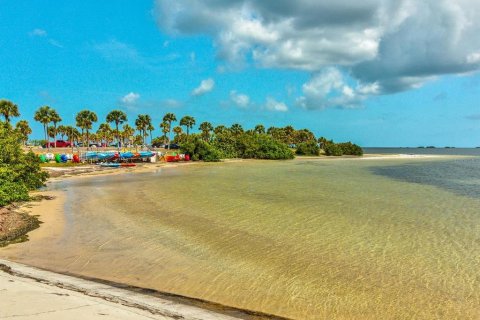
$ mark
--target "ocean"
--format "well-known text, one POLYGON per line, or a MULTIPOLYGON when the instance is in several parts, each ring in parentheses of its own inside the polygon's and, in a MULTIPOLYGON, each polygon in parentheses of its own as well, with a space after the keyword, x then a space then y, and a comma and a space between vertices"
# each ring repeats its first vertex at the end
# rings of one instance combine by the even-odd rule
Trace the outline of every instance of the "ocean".
POLYGON ((67 195, 64 214, 66 223, 60 237, 16 245, 0 251, 0 255, 21 262, 57 271, 89 276, 206 300, 226 305, 297 319, 411 319, 471 319, 480 317, 480 153, 473 149, 474 156, 462 156, 465 152, 449 157, 394 159, 299 159, 289 161, 248 161, 159 168, 155 173, 140 173, 67 180, 54 184, 49 188, 64 190, 67 195))

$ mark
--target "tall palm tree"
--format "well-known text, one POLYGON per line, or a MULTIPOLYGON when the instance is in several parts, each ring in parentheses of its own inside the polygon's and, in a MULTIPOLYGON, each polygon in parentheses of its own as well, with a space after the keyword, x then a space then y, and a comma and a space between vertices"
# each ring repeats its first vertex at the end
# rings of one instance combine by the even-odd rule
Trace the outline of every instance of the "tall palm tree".
POLYGON ((151 120, 147 127, 148 132, 149 130, 150 138, 150 145, 152 145, 153 141, 153 134, 152 134, 155 129, 155 128, 152 123, 151 120))
POLYGON ((149 121, 151 124, 151 120, 149 116, 145 114, 144 115, 140 114, 141 115, 138 115, 136 121, 135 119, 135 124, 136 128, 140 133, 140 134, 143 138, 143 143, 145 146, 145 141, 146 133, 148 126, 149 121))
POLYGON ((34 116, 34 120, 39 122, 43 124, 44 130, 44 135, 48 150, 50 150, 50 146, 49 141, 47 129, 48 125, 51 121, 50 117, 51 113, 50 111, 53 110, 48 106, 42 106, 36 111, 34 116))
POLYGON ((236 123, 232 125, 230 129, 233 134, 238 135, 244 132, 243 128, 240 124, 236 123))
POLYGON ((66 135, 66 129, 67 127, 63 125, 59 125, 57 128, 57 134, 59 134, 60 135, 62 140, 64 140, 64 136, 66 135))
MULTIPOLYGON (((122 130, 123 128, 122 135, 121 133, 123 140, 127 139, 128 143, 130 143, 130 138, 134 135, 135 131, 130 125, 126 124, 124 124, 122 130)), ((126 141, 122 141, 124 142, 126 141)))
POLYGON ((16 129, 21 135, 22 136, 24 145, 26 145, 26 144, 28 140, 28 136, 32 133, 32 130, 29 125, 28 121, 24 120, 21 120, 16 123, 16 129))
MULTIPOLYGON (((111 134, 112 130, 109 124, 110 123, 103 123, 101 124, 100 124, 98 129, 97 131, 97 135, 101 137, 102 143, 104 140, 106 148, 108 145, 108 136, 111 134)), ((119 146, 119 141, 117 141, 117 142, 119 146)))
POLYGON ((167 142, 169 146, 170 142, 169 139, 167 137, 167 133, 171 132, 170 131, 170 124, 167 122, 165 121, 160 124, 160 128, 162 129, 163 137, 164 142, 167 142))
POLYGON ((207 141, 208 141, 210 137, 210 133, 213 129, 213 127, 211 123, 209 122, 202 122, 199 127, 199 130, 202 131, 202 136, 206 142, 207 141))
POLYGON ((168 149, 170 149, 171 131, 172 122, 177 121, 176 116, 172 113, 168 113, 163 117, 163 121, 168 123, 169 124, 168 128, 169 128, 169 139, 168 149))
POLYGON ((228 130, 224 125, 220 125, 216 127, 215 126, 214 132, 216 135, 224 133, 228 130))
POLYGON ((81 110, 76 116, 76 125, 82 129, 82 136, 83 134, 83 130, 87 131, 86 132, 86 138, 87 150, 89 150, 89 130, 93 128, 92 127, 93 123, 97 122, 98 120, 97 114, 89 110, 81 110))
POLYGON ((265 127, 263 125, 259 124, 255 126, 254 131, 255 132, 259 134, 264 134, 265 132, 265 127))
POLYGON ((56 140, 57 132, 57 124, 62 121, 62 119, 59 115, 55 109, 51 109, 50 112, 50 120, 53 124, 53 132, 54 144, 54 148, 58 147, 57 146, 56 144, 57 138, 56 140))
POLYGON ((177 142, 180 136, 183 132, 182 128, 179 126, 175 126, 173 129, 173 131, 175 135, 175 140, 176 138, 177 142))
POLYGON ((20 114, 18 110, 18 106, 14 103, 10 101, 5 99, 1 99, 0 102, 0 114, 4 117, 6 122, 10 124, 10 118, 13 117, 18 117, 21 115, 20 114))
POLYGON ((187 137, 189 134, 189 129, 193 128, 193 127, 195 124, 196 123, 194 118, 191 116, 185 116, 183 117, 182 117, 179 124, 181 125, 179 126, 185 126, 186 128, 187 137))
POLYGON ((124 111, 118 110, 113 110, 107 115, 106 120, 107 122, 111 123, 111 122, 115 123, 115 126, 117 134, 117 146, 119 150, 120 146, 119 126, 121 124, 122 124, 127 121, 127 116, 124 111))
POLYGON ((67 137, 68 141, 70 141, 72 152, 73 154, 74 146, 74 142, 77 141, 78 143, 78 140, 81 136, 80 132, 74 127, 72 126, 65 126, 64 129, 64 133, 67 137))

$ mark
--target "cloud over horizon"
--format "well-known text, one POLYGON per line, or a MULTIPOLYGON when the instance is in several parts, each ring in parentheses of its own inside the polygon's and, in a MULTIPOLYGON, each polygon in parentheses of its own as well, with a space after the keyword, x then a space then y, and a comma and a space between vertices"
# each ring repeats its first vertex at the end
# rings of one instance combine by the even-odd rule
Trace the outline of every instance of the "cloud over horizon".
POLYGON ((158 25, 169 33, 190 35, 209 34, 214 40, 218 50, 218 58, 234 64, 252 60, 257 67, 301 70, 311 73, 311 80, 304 85, 300 103, 310 109, 334 106, 353 107, 370 95, 389 94, 417 88, 444 75, 459 75, 477 72, 480 67, 480 2, 471 0, 459 0, 454 2, 445 0, 427 0, 423 1, 407 0, 367 0, 360 2, 352 2, 348 0, 301 0, 297 1, 279 0, 272 2, 244 0, 207 0, 200 2, 193 0, 174 1, 156 0, 155 10, 158 25), (332 73, 333 67, 356 83, 355 87, 334 81, 327 89, 321 79, 332 73), (312 103, 313 99, 323 98, 323 103, 312 103), (339 98, 335 101, 331 99, 332 91, 339 98))

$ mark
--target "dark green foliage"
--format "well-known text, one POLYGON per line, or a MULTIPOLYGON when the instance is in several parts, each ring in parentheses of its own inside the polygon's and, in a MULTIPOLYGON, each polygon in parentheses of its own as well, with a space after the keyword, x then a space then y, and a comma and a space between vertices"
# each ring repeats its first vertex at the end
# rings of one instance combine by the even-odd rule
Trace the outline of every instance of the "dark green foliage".
POLYGON ((199 134, 192 134, 187 137, 185 142, 181 146, 181 150, 185 153, 190 155, 193 161, 202 160, 208 162, 220 161, 221 157, 221 153, 215 148, 207 142, 202 139, 199 134))
POLYGON ((329 156, 334 156, 351 155, 362 156, 363 152, 362 148, 357 145, 350 142, 340 143, 334 143, 332 140, 324 142, 324 144, 323 151, 324 149, 326 155, 329 156))
POLYGON ((305 155, 318 156, 320 151, 320 149, 316 141, 315 140, 311 140, 309 141, 297 144, 296 154, 299 155, 305 155))
POLYGON ((351 155, 362 156, 363 154, 363 149, 359 146, 350 142, 345 142, 347 143, 340 143, 338 144, 342 150, 343 154, 346 155, 351 155))
POLYGON ((329 156, 342 156, 343 154, 342 149, 338 144, 331 142, 329 142, 324 145, 324 150, 326 155, 329 156))
POLYGON ((37 156, 31 152, 27 153, 23 152, 19 143, 20 139, 19 133, 2 123, 0 126, 0 206, 3 206, 14 201, 28 200, 28 191, 41 187, 47 179, 48 174, 40 169, 40 162, 37 156))
POLYGON ((239 152, 241 152, 241 157, 244 158, 260 159, 279 160, 293 159, 294 155, 292 151, 284 144, 275 140, 271 137, 265 134, 258 134, 254 133, 252 134, 244 134, 239 142, 239 152))

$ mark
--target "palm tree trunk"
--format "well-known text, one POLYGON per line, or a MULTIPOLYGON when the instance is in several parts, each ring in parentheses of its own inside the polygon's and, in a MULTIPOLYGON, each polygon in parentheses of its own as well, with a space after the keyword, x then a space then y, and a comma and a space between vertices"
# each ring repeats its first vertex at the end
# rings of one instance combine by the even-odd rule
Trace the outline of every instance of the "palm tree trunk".
POLYGON ((44 133, 47 146, 47 150, 50 151, 49 145, 49 141, 47 133, 47 127, 45 123, 44 125, 44 133))
POLYGON ((119 135, 118 122, 115 122, 116 126, 117 143, 117 150, 120 151, 120 139, 119 135))
POLYGON ((86 138, 87 152, 89 149, 89 132, 87 128, 86 130, 86 138))
POLYGON ((54 147, 56 150, 57 146, 56 139, 57 134, 56 123, 54 123, 54 147))

